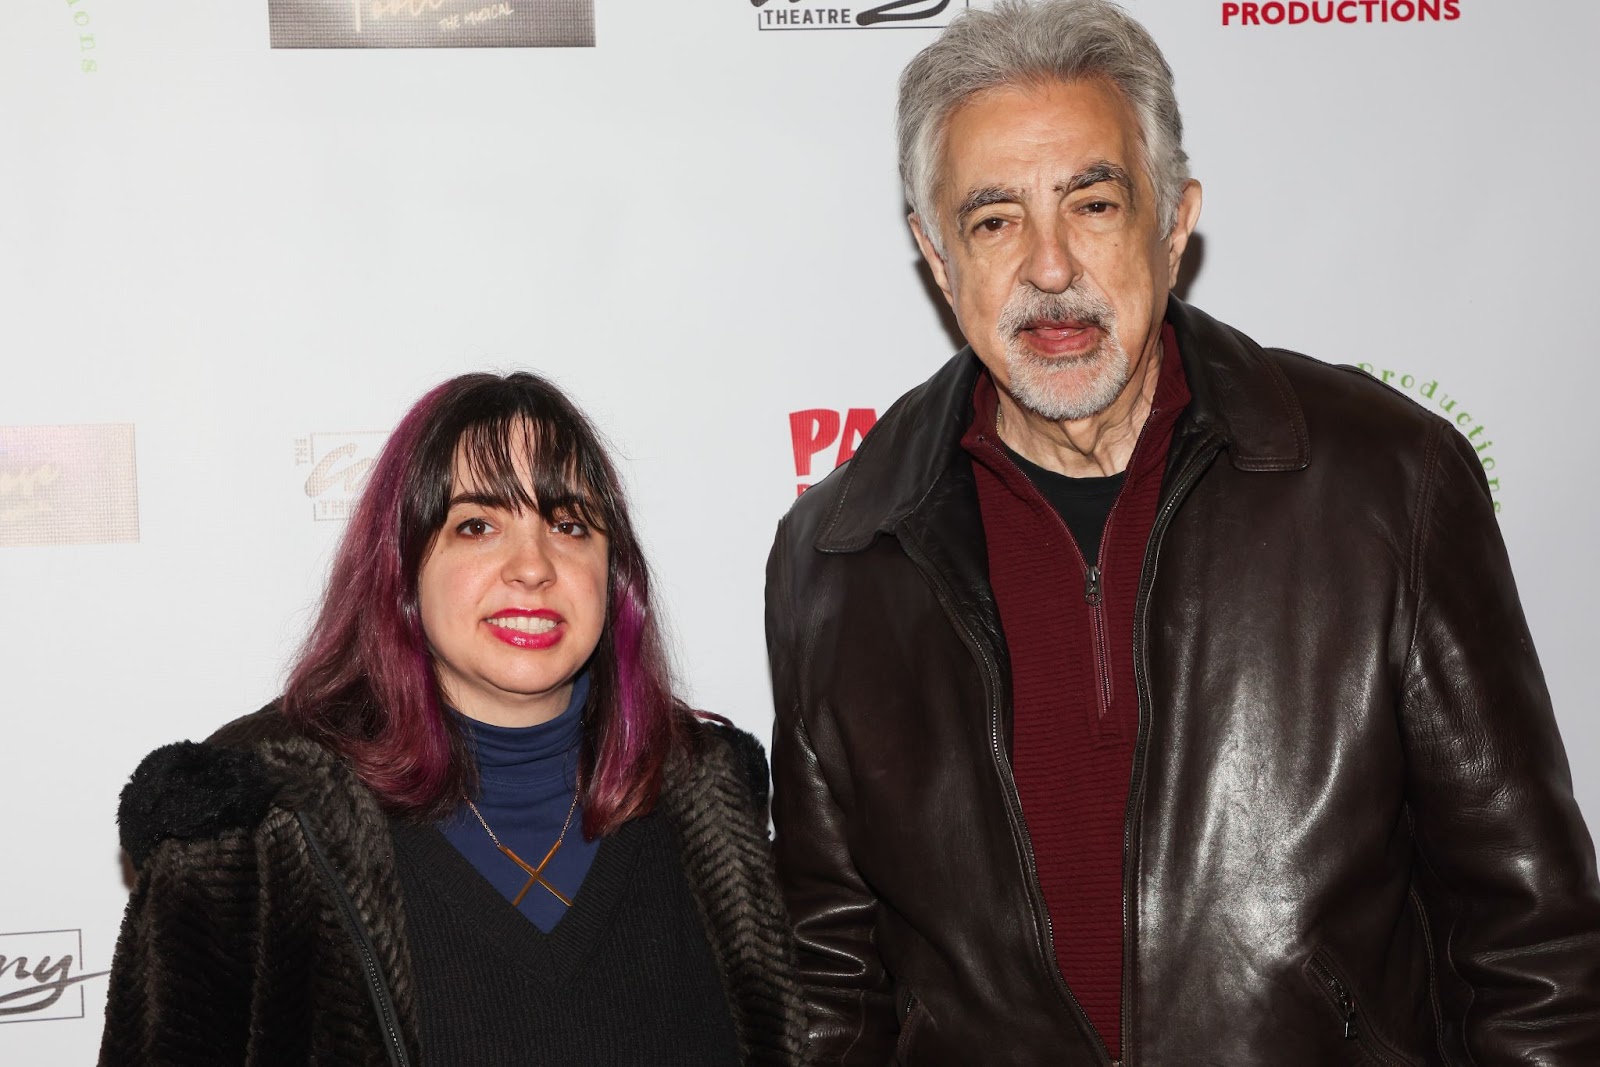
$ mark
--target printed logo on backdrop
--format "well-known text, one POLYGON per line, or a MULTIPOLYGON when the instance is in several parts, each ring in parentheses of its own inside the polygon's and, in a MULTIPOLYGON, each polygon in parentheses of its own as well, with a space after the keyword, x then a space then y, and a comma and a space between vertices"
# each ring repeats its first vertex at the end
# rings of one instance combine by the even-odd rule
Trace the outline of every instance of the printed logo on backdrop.
POLYGON ((1450 22, 1461 19, 1461 0, 1268 0, 1261 2, 1227 0, 1221 4, 1222 26, 1334 25, 1450 22))
POLYGON ((311 500, 313 519, 321 521, 345 520, 350 517, 370 476, 372 467, 388 435, 387 430, 339 433, 316 433, 295 440, 295 467, 308 468, 303 485, 304 495, 311 500))
POLYGON ((108 971, 85 972, 82 962, 83 956, 81 929, 0 933, 0 1024, 29 1021, 80 1019, 85 1015, 82 983, 106 975, 108 971))
POLYGON ((1359 369, 1393 387, 1449 420, 1472 445, 1486 474, 1493 501, 1494 511, 1498 514, 1503 509, 1500 497, 1501 483, 1493 451, 1495 443, 1485 425, 1460 399, 1447 391, 1438 379, 1424 378, 1404 370, 1381 368, 1366 362, 1357 364, 1359 369))
POLYGON ((827 30, 917 28, 940 28, 948 25, 955 15, 969 6, 968 0, 863 0, 852 5, 845 0, 748 0, 757 10, 757 27, 762 30, 827 30))
POLYGON ((93 22, 90 10, 90 0, 64 0, 76 35, 79 69, 81 73, 90 74, 97 72, 99 63, 91 54, 96 48, 95 36, 90 28, 93 22))
POLYGON ((0 427, 0 546, 27 546, 132 543, 140 539, 134 429, 131 424, 87 424, 83 425, 0 427))
POLYGON ((853 457, 862 440, 878 419, 875 410, 868 408, 852 408, 844 410, 816 408, 790 412, 789 419, 798 495, 831 472, 834 468, 853 457))
POLYGON ((591 47, 595 44, 594 0, 268 0, 271 47, 276 48, 428 48, 451 47, 591 47))

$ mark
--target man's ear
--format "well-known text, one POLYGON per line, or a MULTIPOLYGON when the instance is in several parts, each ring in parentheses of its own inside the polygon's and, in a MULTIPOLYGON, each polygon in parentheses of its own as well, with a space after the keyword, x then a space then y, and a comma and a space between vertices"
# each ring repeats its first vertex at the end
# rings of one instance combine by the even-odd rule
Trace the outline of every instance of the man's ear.
POLYGON ((908 216, 908 221, 919 249, 928 265, 936 283, 950 305, 954 308, 954 301, 945 261, 925 232, 918 216, 914 213, 908 216))
POLYGON ((1191 179, 1186 182, 1179 199, 1172 232, 1168 236, 1169 288, 1176 285, 1181 261, 1191 235, 1197 225, 1202 203, 1202 191, 1199 181, 1191 179))

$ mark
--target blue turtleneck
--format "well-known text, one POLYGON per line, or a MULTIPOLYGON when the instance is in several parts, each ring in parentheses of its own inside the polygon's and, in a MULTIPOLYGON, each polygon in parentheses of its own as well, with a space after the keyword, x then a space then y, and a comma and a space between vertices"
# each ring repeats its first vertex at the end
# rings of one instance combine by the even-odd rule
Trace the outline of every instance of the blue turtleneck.
MULTIPOLYGON (((528 727, 498 727, 460 715, 477 756, 480 784, 477 807, 502 843, 535 868, 557 838, 573 802, 582 731, 582 714, 591 686, 586 672, 577 677, 567 709, 551 721, 528 727)), ((514 899, 528 881, 528 875, 498 850, 465 803, 437 827, 456 848, 508 901, 514 899)), ((600 842, 585 840, 582 830, 583 806, 579 801, 561 847, 544 870, 544 876, 570 900, 577 896, 600 842)), ((568 910, 566 906, 542 885, 534 884, 523 897, 518 909, 542 931, 549 933, 568 910)))

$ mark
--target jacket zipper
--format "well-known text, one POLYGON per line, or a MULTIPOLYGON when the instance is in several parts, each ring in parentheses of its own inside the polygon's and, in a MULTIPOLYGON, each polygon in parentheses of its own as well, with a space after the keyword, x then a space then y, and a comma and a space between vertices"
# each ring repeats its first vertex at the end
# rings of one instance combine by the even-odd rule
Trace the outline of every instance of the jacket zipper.
POLYGON ((399 1033, 397 1013, 377 959, 376 951, 354 905, 312 830, 306 813, 299 812, 297 819, 312 856, 324 881, 334 898, 340 918, 360 957, 369 994, 386 1038, 388 1057, 392 1067, 410 1067, 409 1057, 399 1033))
POLYGON ((901 1062, 907 1053, 911 1037, 915 1029, 915 1024, 912 1020, 912 1014, 918 1006, 918 1000, 915 993, 908 989, 903 994, 900 1015, 900 1031, 896 1043, 896 1063, 901 1062))
POLYGON ((1357 1038, 1355 1001, 1343 983, 1326 965, 1320 958, 1313 957, 1311 967, 1326 988, 1335 997, 1336 1006, 1343 1020, 1342 1038, 1348 1040, 1357 1038))
POLYGON ((1408 1067, 1407 1063, 1389 1052, 1369 1029, 1358 1026, 1357 1001, 1346 984, 1333 969, 1322 952, 1318 951, 1311 958, 1309 968, 1333 1003, 1342 1020, 1342 1039, 1357 1041, 1364 1052, 1386 1067, 1408 1067))
POLYGON ((964 616, 955 609, 952 599, 937 570, 915 544, 914 538, 901 536, 900 541, 908 556, 930 582, 945 614, 957 624, 984 670, 986 691, 989 697, 989 715, 991 754, 1002 783, 1002 793, 1014 839, 1020 842, 1026 877, 1026 886, 1032 906, 1037 947, 1055 981, 1057 991, 1078 1023, 1080 1030, 1091 1042, 1100 1062, 1111 1067, 1123 1067, 1122 1062, 1111 1060, 1109 1051, 1062 975, 1053 949, 1054 941, 1053 922, 1044 903, 1032 844, 1024 825, 1015 783, 1001 742, 1000 719, 1000 686, 998 665, 964 616))
POLYGON ((1150 714, 1148 692, 1148 605, 1163 539, 1174 513, 1225 443, 1219 435, 1210 434, 1197 443, 1195 454, 1176 479, 1171 492, 1159 510, 1145 550, 1141 578, 1134 609, 1133 656, 1138 722, 1125 818, 1123 860, 1123 965, 1120 1022, 1120 1042, 1123 1065, 1133 1065, 1130 1022, 1134 998, 1135 940, 1132 918, 1132 858, 1135 854, 1135 829, 1142 802, 1143 773, 1148 739, 1150 714))
MULTIPOLYGON (((1148 599, 1162 538, 1175 510, 1224 444, 1217 434, 1203 438, 1158 513, 1147 544, 1140 584, 1135 604, 1134 659, 1138 723, 1125 819, 1123 858, 1123 984, 1120 1015, 1121 1058, 1114 1060, 1064 979, 1054 953, 1053 921, 1043 903, 1032 844, 1024 828, 1014 782, 1000 742, 998 683, 991 681, 991 750, 1006 787, 1004 794, 1014 834, 1021 840, 1036 917, 1042 915, 1047 941, 1040 945, 1062 994, 1076 1012, 1108 1067, 1131 1067, 1129 1016, 1132 1002, 1133 948, 1129 862, 1148 731, 1148 675, 1146 631, 1148 599)), ((1102 717, 1108 709, 1111 697, 1099 568, 1084 564, 1082 553, 1068 530, 1068 539, 1086 573, 1085 597, 1094 609, 1097 667, 1105 683, 1099 688, 1102 717)), ((959 621, 993 680, 999 671, 963 619, 959 621)), ((959 619, 937 581, 934 585, 949 616, 959 619)), ((935 573, 920 553, 912 557, 927 574, 935 573)), ((1004 452, 991 444, 994 451, 1015 468, 1004 452)), ((1106 532, 1116 509, 1115 502, 1107 518, 1106 532)))

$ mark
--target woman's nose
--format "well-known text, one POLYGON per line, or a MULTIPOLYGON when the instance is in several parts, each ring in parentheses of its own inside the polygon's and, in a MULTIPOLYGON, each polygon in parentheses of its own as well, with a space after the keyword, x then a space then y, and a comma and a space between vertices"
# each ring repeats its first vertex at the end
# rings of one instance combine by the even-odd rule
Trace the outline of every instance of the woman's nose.
POLYGON ((540 524, 535 528, 509 540, 503 575, 507 581, 533 585, 542 584, 554 578, 555 570, 544 530, 540 524))

